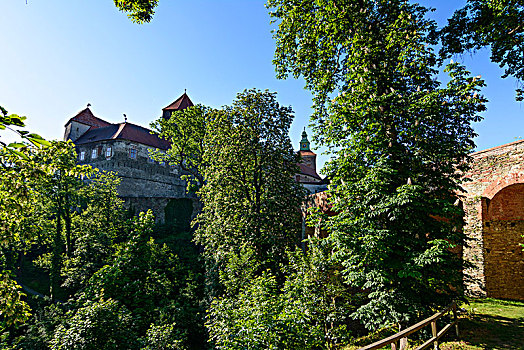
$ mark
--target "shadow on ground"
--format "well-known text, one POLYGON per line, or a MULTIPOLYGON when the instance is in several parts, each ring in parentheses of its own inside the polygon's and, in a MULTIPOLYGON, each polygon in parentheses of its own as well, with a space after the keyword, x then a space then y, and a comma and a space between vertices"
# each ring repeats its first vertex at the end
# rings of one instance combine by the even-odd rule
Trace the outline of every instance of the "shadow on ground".
POLYGON ((450 339, 442 345, 441 350, 468 350, 485 349, 524 350, 524 313, 521 317, 513 318, 495 315, 490 315, 478 313, 471 315, 460 321, 460 341, 450 339))

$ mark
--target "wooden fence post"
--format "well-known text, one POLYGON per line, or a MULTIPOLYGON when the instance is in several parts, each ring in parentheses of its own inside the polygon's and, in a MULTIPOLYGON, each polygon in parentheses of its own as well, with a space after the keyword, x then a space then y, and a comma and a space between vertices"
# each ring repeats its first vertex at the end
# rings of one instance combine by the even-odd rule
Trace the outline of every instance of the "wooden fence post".
POLYGON ((394 335, 388 337, 363 347, 358 350, 372 350, 381 349, 390 344, 392 350, 407 350, 407 337, 410 335, 431 324, 432 337, 416 348, 418 350, 422 350, 430 348, 432 344, 434 350, 439 350, 439 340, 454 324, 457 335, 458 331, 457 305, 453 303, 441 311, 403 330, 400 329, 402 325, 399 325, 399 332, 394 335), (453 311, 453 322, 446 324, 439 333, 437 330, 437 321, 450 312, 453 311))
POLYGON ((457 306, 455 302, 453 305, 453 320, 455 323, 455 330, 457 338, 459 337, 459 327, 457 317, 457 306))
MULTIPOLYGON (((399 346, 400 350, 406 350, 407 348, 407 337, 402 337, 404 338, 400 338, 399 342, 399 346)), ((400 323, 399 325, 399 331, 403 330, 402 329, 402 327, 400 323)))
POLYGON ((433 346, 434 350, 439 350, 438 344, 438 340, 436 339, 437 335, 437 327, 436 320, 435 320, 431 322, 432 334, 433 338, 435 339, 433 343, 433 346))

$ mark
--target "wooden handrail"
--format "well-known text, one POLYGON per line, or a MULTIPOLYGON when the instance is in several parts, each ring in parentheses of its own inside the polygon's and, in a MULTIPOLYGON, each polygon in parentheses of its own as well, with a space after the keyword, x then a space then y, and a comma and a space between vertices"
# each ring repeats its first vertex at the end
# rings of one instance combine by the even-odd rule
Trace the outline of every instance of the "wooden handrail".
POLYGON ((456 328, 456 333, 458 337, 458 323, 456 310, 457 306, 455 302, 454 302, 441 311, 391 336, 366 346, 359 349, 360 350, 370 350, 379 349, 390 344, 391 344, 393 350, 403 350, 407 344, 407 336, 408 336, 431 324, 433 337, 421 345, 415 350, 423 350, 433 344, 435 349, 438 349, 438 341, 454 324, 456 328), (454 318, 452 323, 446 325, 438 334, 435 322, 451 310, 453 311, 454 318), (401 344, 399 348, 398 345, 399 341, 401 344))

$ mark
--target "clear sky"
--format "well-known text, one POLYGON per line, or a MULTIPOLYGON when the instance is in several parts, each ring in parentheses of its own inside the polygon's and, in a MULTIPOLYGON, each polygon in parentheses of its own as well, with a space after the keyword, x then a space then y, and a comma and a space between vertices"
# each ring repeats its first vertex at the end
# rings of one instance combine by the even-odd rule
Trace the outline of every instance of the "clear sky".
MULTIPOLYGON (((297 149, 302 129, 307 125, 311 109, 311 96, 301 80, 277 81, 272 63, 274 47, 268 13, 263 0, 161 0, 152 23, 141 25, 133 24, 125 15, 117 11, 111 0, 27 0, 1 0, 0 5, 0 104, 10 112, 28 116, 28 130, 50 139, 62 139, 64 123, 89 103, 95 115, 111 122, 122 122, 124 112, 130 121, 145 126, 160 116, 162 108, 181 95, 186 89, 193 102, 218 107, 231 103, 237 92, 254 87, 278 92, 278 99, 282 105, 291 105, 297 114, 291 130, 291 138, 297 149)), ((482 51, 473 56, 469 55, 458 59, 475 75, 481 74, 488 84, 483 93, 490 100, 484 121, 474 126, 479 136, 476 140, 479 150, 510 142, 524 135, 523 105, 514 101, 515 79, 500 79, 501 71, 495 64, 489 62, 489 51, 482 51)), ((450 0, 434 1, 424 0, 423 3, 438 8, 432 15, 440 23, 464 2, 450 0)), ((319 163, 323 163, 327 157, 320 156, 319 163)))

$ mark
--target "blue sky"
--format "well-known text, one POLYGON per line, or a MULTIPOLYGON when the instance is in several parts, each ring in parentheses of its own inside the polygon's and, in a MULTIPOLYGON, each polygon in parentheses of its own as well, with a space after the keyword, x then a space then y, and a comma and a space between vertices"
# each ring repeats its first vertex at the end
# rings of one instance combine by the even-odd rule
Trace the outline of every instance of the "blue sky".
MULTIPOLYGON (((292 106, 297 116, 291 128, 291 140, 297 148, 302 128, 307 125, 311 109, 311 95, 303 88, 303 81, 290 79, 282 81, 276 79, 272 62, 274 47, 268 13, 262 0, 161 0, 151 24, 135 25, 123 14, 117 11, 111 0, 84 1, 80 0, 27 0, 2 0, 0 4, 0 21, 2 28, 0 35, 0 104, 10 112, 29 116, 28 129, 50 139, 62 139, 64 122, 91 103, 94 114, 113 123, 122 121, 124 112, 130 121, 145 126, 160 115, 162 109, 186 90, 193 101, 216 107, 231 103, 237 92, 254 87, 278 92, 280 104, 292 106)), ((490 101, 482 122, 475 125, 478 150, 514 141, 517 137, 524 136, 523 106, 514 101, 515 79, 500 79, 501 71, 496 65, 489 62, 489 51, 459 58, 475 76, 481 74, 488 84, 483 93, 490 101)), ((434 1, 424 0, 424 4, 436 7, 437 11, 431 15, 441 24, 454 10, 462 5, 461 1, 434 1)), ((327 157, 320 156, 319 162, 323 163, 327 157)))

